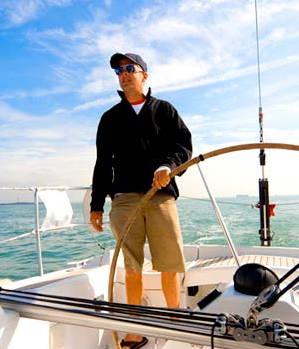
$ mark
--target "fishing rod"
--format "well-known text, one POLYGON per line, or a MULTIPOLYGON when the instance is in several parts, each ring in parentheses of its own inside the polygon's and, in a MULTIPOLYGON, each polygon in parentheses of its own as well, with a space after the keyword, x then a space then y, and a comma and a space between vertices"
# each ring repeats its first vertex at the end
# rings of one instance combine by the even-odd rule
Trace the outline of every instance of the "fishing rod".
MULTIPOLYGON (((260 226, 259 235, 260 233, 261 246, 270 246, 272 238, 271 234, 270 221, 269 196, 269 185, 268 180, 265 176, 266 154, 265 149, 261 148, 259 156, 260 160, 260 165, 262 169, 262 177, 259 181, 259 198, 260 220, 260 226)), ((260 63, 259 40, 258 15, 258 11, 257 0, 255 0, 255 11, 256 33, 257 58, 258 78, 259 104, 259 123, 260 143, 264 144, 263 118, 262 100, 261 93, 261 82, 260 63)))

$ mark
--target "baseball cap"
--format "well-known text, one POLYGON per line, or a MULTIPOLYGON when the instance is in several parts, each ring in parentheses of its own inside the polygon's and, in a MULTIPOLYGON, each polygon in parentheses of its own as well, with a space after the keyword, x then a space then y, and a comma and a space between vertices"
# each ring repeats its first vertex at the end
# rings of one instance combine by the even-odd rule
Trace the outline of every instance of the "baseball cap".
POLYGON ((131 60, 133 62, 139 65, 143 70, 143 71, 147 71, 147 65, 142 58, 142 57, 137 54, 131 53, 127 53, 123 54, 119 53, 115 53, 115 54, 111 56, 110 62, 111 68, 116 69, 119 65, 119 61, 122 59, 127 58, 131 60))

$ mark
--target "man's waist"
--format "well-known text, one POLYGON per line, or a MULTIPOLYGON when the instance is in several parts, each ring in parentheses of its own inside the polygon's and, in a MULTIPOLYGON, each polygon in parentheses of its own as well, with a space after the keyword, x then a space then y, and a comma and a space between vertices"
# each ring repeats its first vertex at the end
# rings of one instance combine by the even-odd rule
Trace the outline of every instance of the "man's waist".
MULTIPOLYGON (((151 185, 148 189, 142 190, 116 190, 110 193, 111 200, 118 196, 123 195, 121 194, 134 193, 144 195, 151 189, 151 185)), ((179 193, 175 184, 173 187, 172 182, 170 184, 163 188, 158 191, 161 192, 169 194, 175 197, 176 199, 179 195, 179 193)))

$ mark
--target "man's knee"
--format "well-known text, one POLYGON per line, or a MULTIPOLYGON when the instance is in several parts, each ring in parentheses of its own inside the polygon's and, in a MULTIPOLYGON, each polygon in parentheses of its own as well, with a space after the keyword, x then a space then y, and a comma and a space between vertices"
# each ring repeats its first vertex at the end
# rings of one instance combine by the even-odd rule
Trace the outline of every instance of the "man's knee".
POLYGON ((136 281, 141 280, 142 276, 142 272, 140 271, 136 271, 132 269, 126 269, 126 280, 136 281))
POLYGON ((173 271, 174 272, 170 271, 162 271, 161 274, 161 276, 168 279, 172 279, 177 277, 178 273, 179 272, 173 271))

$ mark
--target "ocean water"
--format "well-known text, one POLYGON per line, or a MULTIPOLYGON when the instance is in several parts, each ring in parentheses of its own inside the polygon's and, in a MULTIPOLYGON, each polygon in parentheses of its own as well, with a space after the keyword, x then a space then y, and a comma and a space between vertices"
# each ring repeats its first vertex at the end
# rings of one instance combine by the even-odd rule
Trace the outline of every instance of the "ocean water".
MULTIPOLYGON (((105 249, 115 246, 115 242, 110 231, 108 225, 101 234, 89 232, 84 228, 43 233, 41 237, 44 273, 66 268, 68 262, 83 260, 103 253, 105 249)), ((208 200, 202 199, 178 198, 177 203, 184 243, 189 244, 227 244, 211 204, 208 200)), ((218 205, 235 245, 260 245, 259 234, 259 210, 254 207, 258 199, 257 197, 233 197, 217 199, 218 205)), ((0 279, 5 278, 16 280, 38 275, 38 270, 35 235, 4 243, 0 243, 0 279)), ((299 196, 280 196, 271 198, 271 203, 276 203, 275 216, 271 218, 271 229, 274 236, 271 246, 280 246, 299 247, 299 196)), ((14 204, 0 204, 0 241, 30 232, 34 229, 34 205, 30 203, 16 203, 14 204)), ((72 205, 74 212, 73 223, 83 223, 82 204, 75 201, 72 205)), ((45 207, 40 203, 40 213, 41 221, 45 214, 45 207)), ((109 203, 106 208, 107 216, 109 209, 109 203)))

